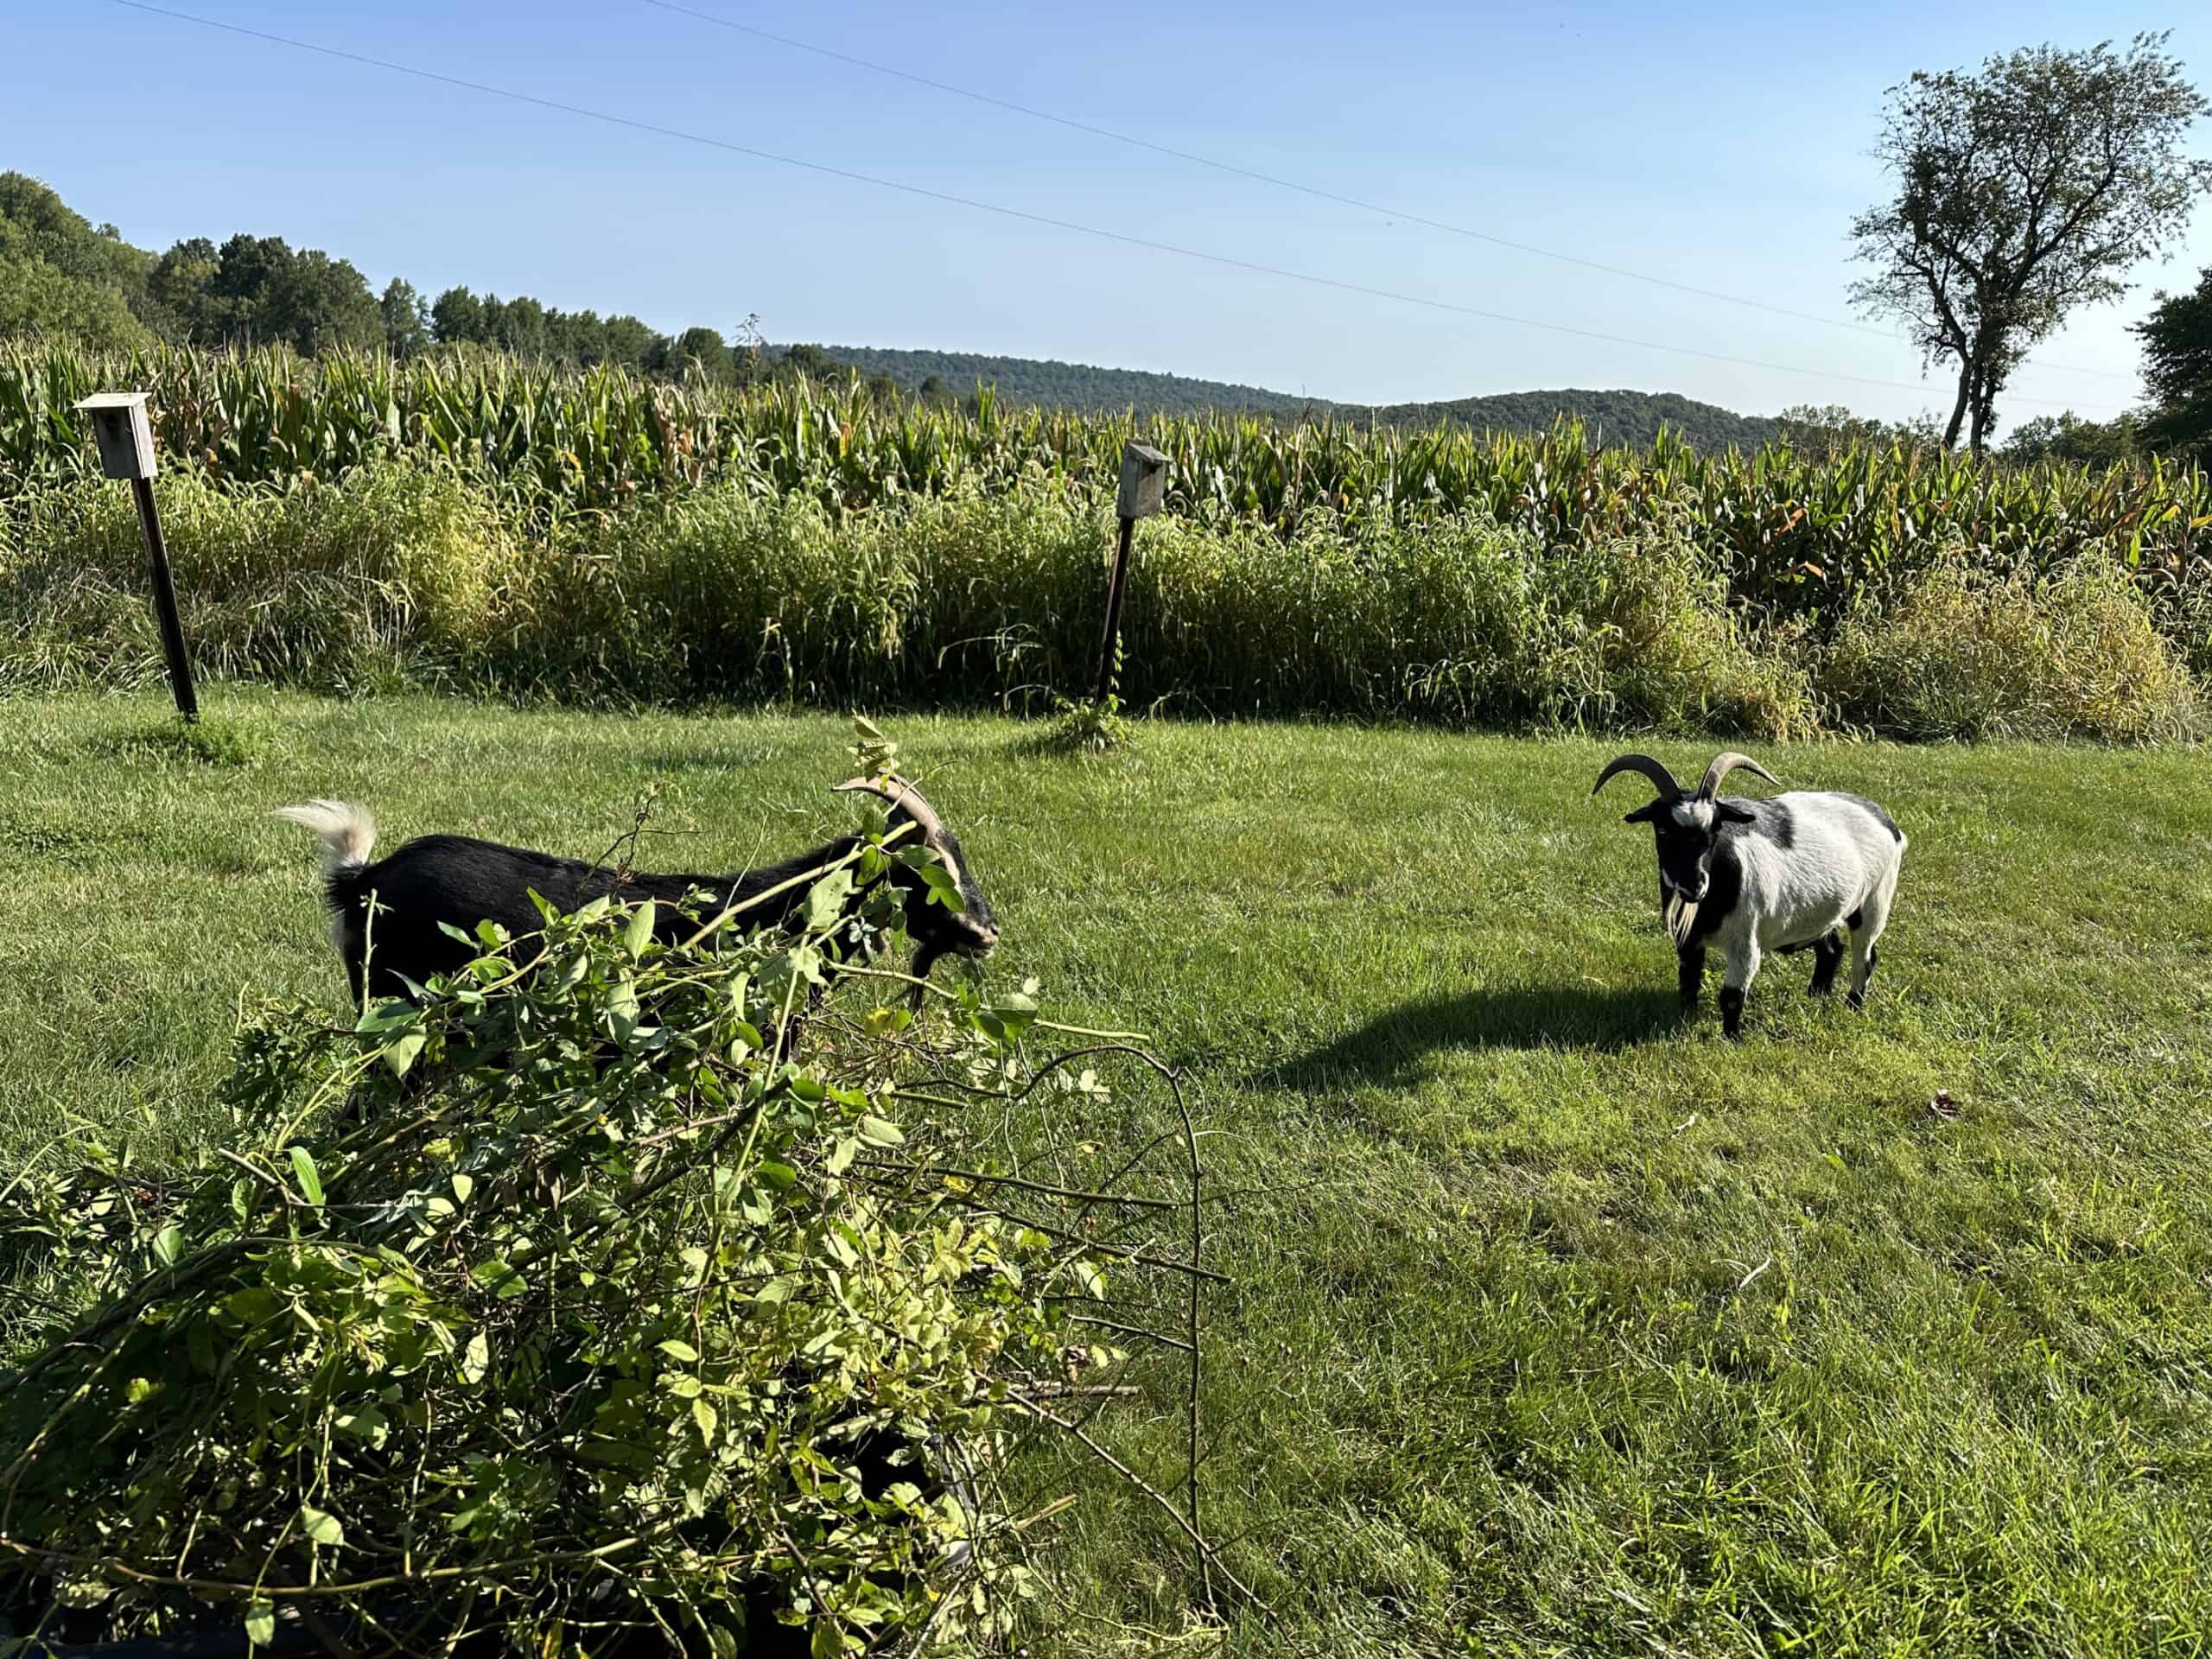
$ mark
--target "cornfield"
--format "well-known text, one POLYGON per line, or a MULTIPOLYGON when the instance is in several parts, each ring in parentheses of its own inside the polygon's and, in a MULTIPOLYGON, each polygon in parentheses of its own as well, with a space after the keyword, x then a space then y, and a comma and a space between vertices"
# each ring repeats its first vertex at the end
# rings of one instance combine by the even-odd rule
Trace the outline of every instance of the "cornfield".
MULTIPOLYGON (((30 343, 0 348, 0 588, 23 646, 0 683, 36 683, 99 656, 83 634, 89 536, 77 505, 98 466, 77 399, 118 385, 148 390, 168 487, 207 527, 207 579, 241 583, 236 671, 301 677, 316 646, 272 637, 305 581, 332 582, 315 615, 378 638, 457 606, 479 620, 453 634, 438 672, 496 680, 657 697, 778 691, 830 697, 893 683, 910 695, 1004 696, 1029 666, 1058 684, 1095 620, 1095 559, 1124 440, 1139 435, 1169 455, 1168 522, 1145 535, 1159 553, 1138 579, 1130 652, 1148 689, 1222 708, 1338 709, 1466 720, 1697 720, 1683 690, 1587 693, 1623 594, 1659 593, 1641 563, 1658 559, 1696 588, 1694 631, 1734 630, 1781 664, 1796 639, 1826 646, 1941 569, 2056 594, 2085 566, 2131 587, 2164 646, 2198 677, 2212 669, 2212 484, 2196 466, 2013 468, 1907 446, 1704 454, 1668 436, 1640 451, 1597 447, 1571 422, 1535 436, 1231 417, 1134 419, 1001 408, 986 390, 960 410, 872 395, 856 381, 731 387, 652 381, 613 367, 567 371, 489 354, 301 359, 278 352, 113 356, 30 343), (626 571, 605 614, 619 633, 641 583, 677 582, 680 562, 715 569, 715 592, 668 592, 716 641, 714 662, 679 633, 680 666, 593 663, 517 660, 514 640, 557 638, 512 607, 591 611, 594 588, 626 571), (351 512, 330 496, 429 501, 397 474, 455 493, 428 589, 333 542, 287 578, 247 541, 321 537, 351 512), (796 535, 825 609, 810 615, 766 589, 796 535), (1420 638, 1429 613, 1461 615, 1451 638, 1420 638), (836 575, 858 560, 892 586, 836 575), (1522 617, 1500 647, 1499 604, 1522 617)), ((1771 702, 1734 671, 1719 708, 1771 702)))

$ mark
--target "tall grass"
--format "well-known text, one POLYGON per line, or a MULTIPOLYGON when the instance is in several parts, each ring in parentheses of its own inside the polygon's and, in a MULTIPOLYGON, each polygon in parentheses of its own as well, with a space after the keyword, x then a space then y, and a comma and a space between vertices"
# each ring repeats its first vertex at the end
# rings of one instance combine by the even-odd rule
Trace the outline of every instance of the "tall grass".
POLYGON ((2212 486, 2196 467, 2003 468, 1969 458, 1903 447, 1702 454, 1669 438, 1642 451, 1595 448, 1573 424, 1537 437, 1372 428, 1332 418, 1287 425, 1250 417, 1130 418, 1002 409, 986 393, 971 412, 871 397, 861 386, 781 383, 744 391, 652 382, 613 367, 566 371, 493 355, 435 356, 408 363, 353 354, 308 362, 273 350, 235 354, 173 350, 105 357, 60 346, 0 347, 0 500, 40 480, 76 480, 91 466, 89 435, 68 405, 94 388, 125 385, 152 391, 157 438, 172 464, 188 458, 231 488, 334 475, 401 452, 453 467, 494 491, 507 510, 535 524, 624 507, 642 497, 713 483, 763 495, 801 494, 849 510, 967 486, 1076 490, 1114 475, 1122 441, 1139 433, 1170 456, 1169 512, 1204 523, 1248 522, 1288 537, 1317 513, 1343 524, 1447 521, 1474 510, 1554 543, 1633 532, 1663 518, 1724 563, 1735 595, 1768 609, 1831 616, 1871 577, 1923 565, 1935 548, 1963 544, 1989 565, 2046 572, 2088 550, 2112 556, 2171 605, 2212 583, 2212 486))
MULTIPOLYGON (((427 682, 588 701, 762 697, 1020 701, 1079 685, 1097 647, 1109 493, 1131 419, 1003 410, 986 393, 964 412, 800 381, 741 391, 465 353, 418 360, 175 351, 105 358, 53 346, 0 350, 0 685, 128 682, 156 672, 127 503, 96 487, 90 437, 70 404, 98 386, 145 386, 167 465, 161 484, 196 650, 212 670, 344 690, 427 682)), ((1622 728, 1717 726, 1778 734, 1840 724, 1929 736, 2013 728, 2141 739, 2194 728, 2195 677, 2212 676, 2212 483, 2195 467, 2006 468, 1910 448, 1700 454, 1668 437, 1643 451, 1594 448, 1571 423, 1536 438, 1221 418, 1142 423, 1171 461, 1167 514, 1147 524, 1128 617, 1128 697, 1217 710, 1395 715, 1461 723, 1622 728), (2055 604, 2072 640, 2029 622, 2055 604)))
MULTIPOLYGON (((447 465, 398 459, 276 488, 227 489, 198 469, 157 480, 188 636, 204 671, 351 694, 413 684, 588 704, 784 700, 820 703, 994 702, 1026 709, 1088 683, 1100 635, 1112 499, 1103 487, 987 489, 973 482, 858 510, 726 484, 655 494, 620 512, 579 514, 523 534, 493 489, 447 465)), ((1626 530, 1554 541, 1476 508, 1416 524, 1313 512, 1287 533, 1247 518, 1168 517, 1147 524, 1124 613, 1124 699, 1220 715, 1321 713, 1512 728, 1727 729, 1778 738, 1854 726, 1925 737, 2012 731, 2144 741, 2195 731, 2196 683, 2141 588, 2110 561, 2087 555, 2049 575, 1985 571, 1956 543, 1923 572, 1868 583, 1831 631, 1760 615, 1732 597, 1726 573, 1681 512, 1626 530)), ((0 538, 0 690, 153 680, 162 657, 141 585, 137 524, 123 493, 47 484, 19 494, 0 538)))

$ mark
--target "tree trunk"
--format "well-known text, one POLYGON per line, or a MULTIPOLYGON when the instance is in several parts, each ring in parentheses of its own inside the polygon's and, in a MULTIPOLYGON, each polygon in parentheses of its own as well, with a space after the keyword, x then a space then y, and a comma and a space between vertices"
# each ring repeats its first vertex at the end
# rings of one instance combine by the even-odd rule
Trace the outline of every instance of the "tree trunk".
POLYGON ((1960 362, 1958 389, 1954 408, 1945 429, 1942 442, 1946 450, 1955 449, 1967 411, 1974 370, 1972 357, 1962 356, 1960 362))
POLYGON ((1976 372, 1970 404, 1970 451, 1978 457, 1985 453, 1987 436, 1993 422, 1993 404, 1995 393, 1993 373, 1985 365, 1976 372))
POLYGON ((1986 437, 1989 424, 1991 413, 1989 399, 1985 396, 1976 396, 1973 405, 1969 439, 1969 452, 1976 456, 1984 454, 1986 448, 1986 437))

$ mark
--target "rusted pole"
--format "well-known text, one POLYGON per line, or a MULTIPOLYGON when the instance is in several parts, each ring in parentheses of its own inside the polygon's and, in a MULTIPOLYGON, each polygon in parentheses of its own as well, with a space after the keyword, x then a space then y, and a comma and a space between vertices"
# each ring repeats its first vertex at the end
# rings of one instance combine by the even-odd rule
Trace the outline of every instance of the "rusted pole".
POLYGON ((183 636, 176 598, 150 479, 138 476, 130 480, 149 562, 154 601, 174 696, 180 715, 188 722, 198 721, 199 712, 190 658, 183 636))
POLYGON ((1095 701, 1103 705, 1111 687, 1128 567, 1132 548, 1135 519, 1122 516, 1119 520, 1118 543, 1108 595, 1107 608, 1095 701))
POLYGON ((1167 456, 1149 446, 1131 439, 1125 443, 1117 497, 1118 538, 1109 584, 1095 702, 1103 706, 1112 688, 1122 606, 1136 519, 1162 510, 1167 456))

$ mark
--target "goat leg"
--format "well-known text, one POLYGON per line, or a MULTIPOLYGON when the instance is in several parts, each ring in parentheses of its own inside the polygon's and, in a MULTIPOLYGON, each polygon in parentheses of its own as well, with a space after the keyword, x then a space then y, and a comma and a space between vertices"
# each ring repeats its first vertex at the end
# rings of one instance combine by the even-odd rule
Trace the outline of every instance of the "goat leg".
MULTIPOLYGON (((945 949, 925 944, 918 947, 911 969, 912 975, 917 981, 926 981, 936 962, 946 953, 945 949)), ((925 1001, 925 987, 918 982, 911 990, 910 1009, 918 1014, 925 1001)))
POLYGON ((1683 946, 1678 948, 1678 983, 1682 1011, 1687 1014, 1694 1012, 1699 1006, 1706 969, 1707 952, 1702 946, 1683 946))

